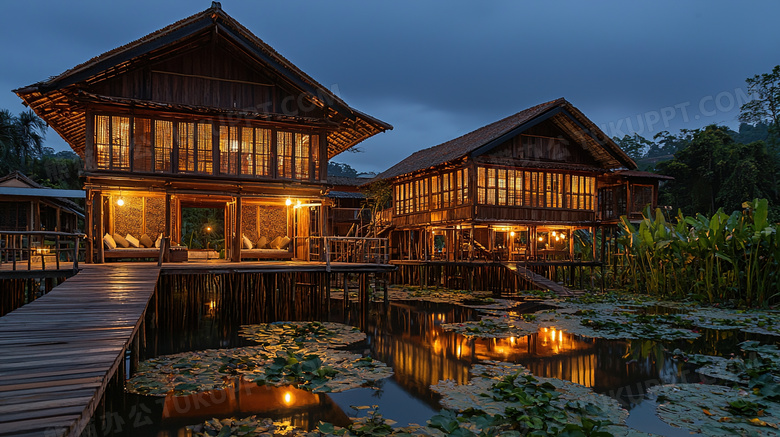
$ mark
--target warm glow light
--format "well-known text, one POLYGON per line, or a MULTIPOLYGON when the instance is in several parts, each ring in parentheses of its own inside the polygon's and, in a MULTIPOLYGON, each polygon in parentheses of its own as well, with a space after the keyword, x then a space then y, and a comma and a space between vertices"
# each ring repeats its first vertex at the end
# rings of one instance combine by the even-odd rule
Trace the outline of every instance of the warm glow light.
POLYGON ((556 237, 555 236, 557 235, 556 231, 552 231, 552 236, 556 237))
POLYGON ((543 241, 543 237, 539 236, 541 237, 538 237, 538 241, 542 242, 543 241))
POLYGON ((216 305, 216 302, 213 300, 209 302, 209 308, 210 310, 214 310, 216 305))
POLYGON ((117 202, 116 202, 118 206, 123 206, 125 202, 124 201, 121 197, 119 198, 118 198, 117 202))
POLYGON ((290 405, 293 403, 293 399, 292 394, 291 392, 285 392, 284 397, 284 403, 289 406, 290 405))
POLYGON ((461 358, 462 349, 461 345, 458 345, 456 351, 457 358, 461 358))
POLYGON ((300 206, 302 204, 301 200, 297 200, 296 203, 297 206, 300 206))
POLYGON ((514 237, 515 236, 515 232, 513 231, 511 231, 510 234, 511 237, 514 237))
POLYGON ((207 228, 206 226, 206 231, 209 232, 213 229, 209 226, 207 228))
POLYGON ((285 204, 286 206, 290 206, 292 203, 291 199, 287 198, 289 199, 286 199, 285 204))
POLYGON ((556 339, 556 330, 554 329, 552 329, 550 338, 553 343, 556 339))
POLYGON ((564 239, 566 238, 566 234, 565 233, 561 233, 560 236, 563 240, 564 239))
POLYGON ((555 238, 555 241, 560 241, 560 239, 557 235, 555 238))

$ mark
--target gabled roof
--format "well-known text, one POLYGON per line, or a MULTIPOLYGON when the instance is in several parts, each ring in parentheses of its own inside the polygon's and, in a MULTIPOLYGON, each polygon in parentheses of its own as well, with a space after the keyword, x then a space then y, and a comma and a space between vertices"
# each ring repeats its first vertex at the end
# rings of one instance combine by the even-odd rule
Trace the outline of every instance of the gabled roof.
POLYGON ((376 179, 388 179, 458 160, 472 154, 478 154, 507 140, 539 122, 549 119, 579 142, 584 144, 586 149, 605 169, 623 168, 636 169, 636 163, 627 155, 605 134, 576 108, 563 98, 537 105, 490 124, 454 139, 430 148, 417 151, 391 168, 378 175, 376 179))
POLYGON ((9 198, 18 197, 25 197, 48 198, 62 207, 83 217, 83 209, 68 198, 85 198, 86 193, 82 190, 53 189, 49 187, 45 187, 34 181, 18 170, 16 170, 0 178, 0 197, 5 197, 9 198))
MULTIPOLYGON (((109 73, 113 75, 132 68, 135 61, 158 54, 166 48, 186 38, 213 31, 223 37, 227 36, 258 62, 277 72, 288 84, 301 92, 316 105, 326 109, 329 120, 336 128, 328 134, 329 144, 328 155, 331 157, 380 132, 392 129, 391 125, 348 106, 344 101, 313 79, 223 11, 219 2, 213 2, 209 9, 186 18, 125 45, 107 52, 49 79, 15 90, 16 94, 63 137, 77 153, 83 156, 85 141, 85 121, 84 108, 80 105, 84 98, 76 95, 82 85, 99 80, 109 73)), ((233 112, 241 117, 267 117, 267 114, 255 114, 242 110, 233 112)))

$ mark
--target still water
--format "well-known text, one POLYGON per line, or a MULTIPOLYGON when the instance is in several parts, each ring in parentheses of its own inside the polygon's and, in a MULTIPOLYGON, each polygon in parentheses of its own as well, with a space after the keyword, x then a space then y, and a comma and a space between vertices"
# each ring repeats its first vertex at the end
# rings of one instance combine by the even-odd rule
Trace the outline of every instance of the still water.
MULTIPOLYGON (((643 396, 652 385, 700 381, 701 377, 690 367, 674 361, 667 352, 679 348, 687 352, 720 355, 736 352, 738 343, 749 338, 737 332, 703 330, 700 338, 673 342, 659 342, 644 340, 603 340, 572 335, 564 331, 543 328, 528 337, 500 339, 474 339, 443 330, 440 324, 478 320, 481 314, 476 310, 451 304, 410 301, 371 304, 367 316, 361 316, 355 304, 347 312, 335 301, 328 320, 359 326, 367 335, 367 339, 354 347, 354 351, 383 361, 394 369, 395 375, 372 386, 333 394, 316 394, 292 388, 274 388, 236 380, 232 387, 195 395, 163 398, 120 393, 107 400, 102 424, 91 429, 102 435, 171 437, 189 435, 185 427, 213 418, 258 416, 287 421, 300 428, 313 428, 320 420, 346 426, 348 419, 366 413, 351 407, 376 405, 383 416, 402 425, 409 423, 423 424, 440 409, 438 396, 429 389, 430 385, 446 378, 467 384, 471 365, 484 360, 497 360, 523 364, 537 376, 560 378, 584 385, 618 400, 630 413, 628 425, 640 430, 669 436, 690 435, 687 431, 668 426, 654 416, 655 404, 643 396)), ((180 295, 171 302, 177 310, 161 309, 147 316, 145 343, 142 359, 188 351, 254 345, 237 334, 241 324, 273 322, 251 312, 237 311, 228 303, 206 293, 196 297, 180 295)), ((513 312, 531 312, 543 309, 542 305, 519 301, 513 312)))

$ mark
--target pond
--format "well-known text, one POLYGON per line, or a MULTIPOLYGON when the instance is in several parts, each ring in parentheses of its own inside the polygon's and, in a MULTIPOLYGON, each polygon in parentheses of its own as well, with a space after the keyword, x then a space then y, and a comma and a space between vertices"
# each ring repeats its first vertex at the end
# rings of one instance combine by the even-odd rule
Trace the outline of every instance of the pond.
MULTIPOLYGON (((433 302, 422 299, 394 300, 388 305, 378 302, 370 303, 368 314, 362 314, 355 303, 345 312, 339 301, 334 300, 328 320, 358 326, 366 335, 365 339, 349 347, 350 351, 382 361, 393 369, 393 376, 359 387, 336 393, 316 393, 287 386, 260 385, 237 377, 228 387, 194 394, 159 397, 122 392, 106 399, 106 412, 101 426, 91 428, 99 434, 119 436, 191 436, 187 427, 215 418, 267 417, 303 429, 313 429, 321 420, 345 427, 352 417, 365 416, 375 409, 385 418, 395 421, 398 426, 424 424, 441 409, 441 395, 430 388, 441 380, 451 380, 462 386, 471 380, 470 370, 476 364, 493 361, 521 364, 536 376, 570 381, 616 400, 629 413, 625 424, 636 430, 667 436, 692 435, 689 430, 669 426, 656 416, 656 401, 648 398, 647 393, 652 387, 667 384, 710 382, 715 380, 696 372, 696 365, 681 359, 672 351, 706 355, 729 356, 740 352, 740 343, 751 339, 774 345, 777 337, 746 333, 735 329, 723 330, 695 328, 696 338, 669 340, 595 338, 574 334, 547 322, 528 335, 487 338, 455 332, 446 326, 458 326, 496 315, 516 317, 552 308, 539 298, 510 296, 509 311, 484 310, 446 302, 433 302)), ((241 325, 272 322, 253 312, 238 311, 209 293, 201 293, 195 298, 180 294, 170 302, 178 309, 159 309, 159 314, 148 316, 142 360, 190 351, 252 347, 258 344, 240 335, 241 325)), ((680 309, 648 305, 642 312, 649 315, 683 313, 680 309)))

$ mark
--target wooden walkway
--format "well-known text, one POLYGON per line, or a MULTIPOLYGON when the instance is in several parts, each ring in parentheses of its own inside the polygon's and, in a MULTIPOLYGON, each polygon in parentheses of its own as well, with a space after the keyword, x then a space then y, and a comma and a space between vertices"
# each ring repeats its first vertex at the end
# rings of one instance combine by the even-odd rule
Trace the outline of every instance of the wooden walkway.
POLYGON ((566 297, 573 296, 574 292, 568 288, 553 281, 526 268, 515 263, 503 263, 504 266, 529 282, 540 288, 549 290, 555 293, 559 296, 566 297))
POLYGON ((61 284, 44 296, 0 318, 0 436, 79 436, 94 412, 109 382, 124 361, 126 349, 137 332, 158 279, 160 269, 152 263, 123 263, 119 264, 83 265, 80 273, 61 284))

